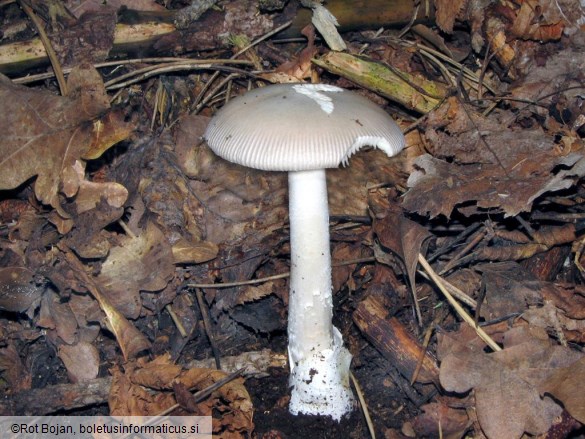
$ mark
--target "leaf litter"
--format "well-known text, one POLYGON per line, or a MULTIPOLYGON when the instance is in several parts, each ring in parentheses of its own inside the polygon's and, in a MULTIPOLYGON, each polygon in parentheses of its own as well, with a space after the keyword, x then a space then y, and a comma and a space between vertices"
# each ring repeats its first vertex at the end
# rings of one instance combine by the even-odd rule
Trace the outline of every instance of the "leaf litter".
MULTIPOLYGON (((148 61, 97 70, 84 63, 111 60, 117 6, 161 12, 165 7, 153 2, 65 2, 65 9, 38 6, 36 12, 46 19, 60 62, 70 70, 67 96, 58 96, 45 87, 20 86, 1 76, 0 212, 0 389, 15 401, 28 390, 113 376, 109 400, 102 400, 103 413, 153 415, 173 406, 180 414, 212 414, 217 437, 366 437, 364 422, 356 416, 337 425, 287 416, 286 372, 279 368, 262 380, 235 378, 197 403, 190 396, 227 377, 219 370, 183 367, 192 358, 241 354, 264 346, 283 354, 286 342, 288 247, 286 175, 243 169, 215 157, 201 138, 210 117, 226 95, 240 94, 253 83, 315 79, 357 90, 394 113, 407 133, 407 150, 393 162, 371 149, 353 157, 349 168, 328 171, 336 318, 354 358, 352 370, 364 392, 377 431, 384 437, 466 437, 511 438, 583 431, 585 308, 582 229, 585 164, 583 133, 583 8, 575 1, 480 2, 436 2, 435 24, 413 26, 401 39, 393 30, 370 31, 359 27, 341 33, 349 48, 346 53, 331 53, 310 26, 302 31, 308 42, 274 46, 270 39, 248 49, 239 72, 219 69, 194 75, 173 70, 109 92, 102 78, 139 71, 148 61), (422 254, 430 261, 445 285, 497 344, 491 352, 477 336, 476 330, 455 313, 418 265, 422 254), (36 382, 39 371, 26 354, 54 357, 51 383, 36 382), (397 78, 410 86, 391 90, 376 82, 373 71, 385 78, 397 78), (82 41, 98 16, 104 18, 90 39, 82 41), (254 285, 221 286, 251 280, 254 285), (246 80, 250 62, 257 71, 246 80)), ((252 35, 231 40, 235 47, 216 47, 228 59, 272 19, 291 12, 277 7, 236 29, 252 35)), ((188 51, 186 37, 160 43, 158 50, 188 51)), ((226 9, 209 12, 215 21, 238 10, 229 1, 226 9)), ((1 414, 14 405, 0 403, 1 414)))

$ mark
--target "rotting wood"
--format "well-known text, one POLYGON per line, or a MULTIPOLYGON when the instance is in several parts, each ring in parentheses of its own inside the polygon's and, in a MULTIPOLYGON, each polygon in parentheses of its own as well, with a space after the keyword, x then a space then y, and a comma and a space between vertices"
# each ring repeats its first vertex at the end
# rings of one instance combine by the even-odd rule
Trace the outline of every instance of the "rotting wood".
MULTIPOLYGON (((188 28, 179 31, 174 24, 174 11, 162 12, 152 12, 126 11, 116 26, 114 44, 109 56, 154 56, 171 53, 178 54, 193 51, 224 49, 229 46, 228 34, 241 34, 252 40, 290 20, 294 20, 290 28, 278 34, 278 38, 300 37, 302 28, 310 22, 310 10, 294 7, 279 14, 257 14, 257 3, 253 0, 233 0, 222 6, 223 12, 210 10, 188 28), (240 16, 239 22, 233 22, 232 16, 240 16), (131 15, 131 21, 125 18, 131 15)), ((328 3, 328 6, 341 23, 340 31, 376 29, 382 26, 403 26, 410 21, 415 10, 414 2, 410 0, 400 0, 389 6, 387 0, 361 1, 336 0, 328 3)), ((27 41, 0 45, 0 73, 11 74, 46 65, 49 60, 40 39, 35 38, 27 41)), ((435 10, 431 7, 427 12, 422 6, 419 10, 417 22, 433 20, 435 10)))
MULTIPOLYGON (((411 0, 395 0, 391 1, 385 0, 329 0, 326 4, 327 8, 336 18, 339 23, 339 31, 344 32, 368 29, 376 30, 381 27, 399 27, 407 25, 411 21, 416 9, 415 2, 411 0)), ((294 37, 299 36, 302 29, 311 22, 311 10, 304 8, 295 9, 294 15, 289 17, 294 20, 290 27, 277 36, 281 38, 294 37)), ((430 22, 434 20, 435 14, 434 4, 430 2, 423 2, 418 9, 413 23, 430 22)))
MULTIPOLYGON (((353 319, 358 327, 384 357, 389 360, 403 376, 410 380, 416 370, 423 352, 422 346, 413 338, 402 324, 395 317, 387 318, 388 312, 380 302, 370 295, 359 304, 353 314, 353 319)), ((427 383, 438 383, 438 367, 435 360, 429 354, 425 354, 416 382, 427 383)))
MULTIPOLYGON (((127 52, 136 52, 151 46, 163 36, 176 31, 174 25, 170 23, 148 23, 130 25, 118 24, 116 27, 114 47, 111 54, 119 54, 127 52)), ((48 57, 44 47, 40 39, 36 38, 31 40, 2 45, 0 45, 0 73, 8 74, 20 72, 48 64, 48 57)))
POLYGON ((408 109, 423 113, 427 113, 437 106, 448 94, 448 88, 440 83, 428 80, 420 76, 400 71, 380 63, 366 60, 350 54, 337 52, 330 52, 323 56, 312 61, 318 66, 332 73, 348 79, 357 84, 399 103, 408 109))

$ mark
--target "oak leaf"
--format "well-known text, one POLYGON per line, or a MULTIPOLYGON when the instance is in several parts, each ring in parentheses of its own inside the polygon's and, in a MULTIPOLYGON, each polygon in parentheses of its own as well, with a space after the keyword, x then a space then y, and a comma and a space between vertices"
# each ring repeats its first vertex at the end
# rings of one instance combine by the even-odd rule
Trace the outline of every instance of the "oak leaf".
POLYGON ((540 396, 540 386, 560 368, 571 366, 584 355, 567 348, 552 344, 545 331, 532 327, 520 327, 512 328, 504 334, 504 349, 490 354, 484 353, 482 345, 475 342, 476 338, 470 326, 466 326, 457 334, 444 334, 440 335, 438 353, 441 359, 440 374, 440 382, 444 389, 451 392, 464 393, 471 389, 475 390, 476 409, 479 422, 483 431, 489 439, 507 439, 520 438, 524 432, 535 434, 545 433, 551 426, 554 418, 562 413, 562 408, 552 399, 540 396))
POLYGON ((70 93, 66 98, 12 84, 6 77, 0 75, 0 100, 3 104, 3 116, 0 120, 0 130, 3 134, 0 144, 0 190, 14 188, 36 175, 35 194, 39 200, 60 210, 59 191, 63 172, 73 165, 76 160, 97 158, 110 147, 129 136, 131 128, 118 113, 109 111, 109 101, 100 76, 93 67, 81 67, 73 70, 68 79, 68 86, 70 93))

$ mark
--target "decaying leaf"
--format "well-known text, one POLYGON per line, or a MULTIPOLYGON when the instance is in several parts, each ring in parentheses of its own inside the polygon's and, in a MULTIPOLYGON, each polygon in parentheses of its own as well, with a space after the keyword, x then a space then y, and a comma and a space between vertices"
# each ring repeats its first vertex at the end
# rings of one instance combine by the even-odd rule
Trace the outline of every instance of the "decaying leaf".
POLYGON ((563 13, 558 4, 548 0, 528 0, 520 3, 520 7, 516 12, 516 17, 510 29, 512 34, 520 38, 537 40, 541 42, 557 40, 561 38, 565 25, 563 13))
MULTIPOLYGON (((123 372, 117 369, 113 371, 113 381, 109 400, 110 414, 114 416, 154 416, 177 403, 174 393, 168 392, 176 382, 189 389, 196 391, 202 390, 226 376, 226 372, 210 369, 191 369, 185 370, 180 366, 171 363, 168 355, 163 355, 149 362, 142 360, 125 364, 123 372)), ((195 415, 208 416, 213 413, 221 415, 213 418, 213 432, 223 438, 233 439, 246 437, 252 432, 254 425, 252 421, 253 407, 249 394, 243 384, 243 379, 238 378, 217 389, 209 398, 197 404, 195 415)), ((179 409, 178 414, 186 414, 179 409)))
POLYGON ((536 279, 525 270, 517 262, 508 262, 480 265, 475 268, 482 273, 482 282, 485 287, 485 300, 481 306, 481 310, 480 315, 489 321, 515 313, 521 313, 530 305, 536 305, 542 301, 542 294, 540 291, 543 287, 543 283, 536 279))
POLYGON ((59 337, 64 343, 72 344, 76 342, 76 337, 78 325, 74 315, 70 308, 68 303, 62 303, 56 294, 47 292, 42 296, 41 307, 39 317, 36 321, 36 325, 47 329, 49 335, 53 337, 59 337))
POLYGON ((445 437, 464 437, 463 433, 469 428, 471 422, 465 411, 465 410, 449 407, 445 398, 438 398, 438 402, 429 403, 421 407, 423 413, 417 416, 413 421, 413 427, 418 437, 437 437, 442 434, 445 437))
MULTIPOLYGON (((114 243, 109 239, 109 234, 105 229, 108 225, 113 223, 120 219, 124 213, 124 208, 120 207, 115 207, 110 204, 102 197, 96 207, 79 214, 76 211, 77 207, 76 202, 70 203, 65 206, 72 217, 68 220, 71 223, 70 230, 63 230, 62 233, 66 234, 66 244, 71 248, 82 258, 105 258, 108 254, 111 247, 114 243)), ((61 217, 56 214, 49 216, 52 222, 58 221, 61 217)), ((96 196, 100 194, 100 189, 95 194, 96 196)), ((125 192, 125 190, 121 185, 120 188, 125 192)))
POLYGON ((14 392, 15 393, 21 390, 29 389, 31 387, 32 379, 30 372, 23 363, 15 346, 11 343, 4 347, 0 348, 0 389, 5 389, 7 390, 6 394, 14 392))
MULTIPOLYGON (((115 336, 125 359, 133 358, 141 352, 149 349, 151 345, 148 339, 129 322, 119 310, 115 308, 107 297, 101 292, 93 278, 88 275, 84 267, 73 253, 66 249, 63 254, 73 272, 78 279, 97 301, 106 318, 104 322, 107 327, 115 336)), ((69 342, 71 345, 74 341, 69 342)), ((77 287, 81 291, 81 287, 77 287)))
POLYGON ((92 380, 97 377, 99 369, 100 360, 98 350, 91 344, 83 341, 72 345, 60 345, 58 355, 65 365, 70 380, 74 383, 92 380))
POLYGON ((42 292, 42 289, 35 285, 33 272, 24 267, 6 267, 0 269, 0 310, 15 312, 24 312, 40 300, 42 292))
POLYGON ((140 315, 141 307, 140 291, 158 291, 164 289, 174 272, 172 251, 167 239, 155 225, 149 222, 142 234, 137 237, 122 237, 120 245, 111 249, 108 257, 103 264, 101 271, 97 278, 97 283, 114 306, 129 318, 136 318, 140 315))
POLYGON ((310 78, 312 69, 312 58, 316 55, 318 51, 315 45, 315 30, 313 26, 307 26, 300 31, 307 39, 307 47, 302 50, 296 58, 281 65, 277 68, 273 74, 268 73, 274 82, 286 82, 301 81, 307 78, 310 78), (283 79, 283 77, 277 75, 286 75, 284 78, 290 78, 291 80, 278 80, 279 78, 283 79))
POLYGON ((176 264, 195 263, 202 263, 214 259, 217 255, 218 251, 218 247, 215 243, 207 242, 192 243, 183 238, 172 245, 172 255, 176 264))
POLYGON ((576 144, 572 151, 561 157, 555 147, 554 138, 537 125, 527 129, 514 125, 516 118, 509 111, 495 112, 488 117, 482 116, 456 98, 451 98, 429 114, 425 129, 425 136, 430 143, 434 157, 428 154, 421 155, 414 162, 414 169, 407 182, 410 189, 404 200, 404 207, 409 210, 433 217, 440 215, 450 216, 455 207, 466 215, 484 212, 488 209, 503 212, 507 217, 530 210, 535 199, 544 194, 565 189, 573 185, 576 179, 585 175, 585 162, 581 144, 576 144))
POLYGON ((436 21, 441 30, 447 33, 452 33, 455 21, 460 13, 466 6, 468 0, 457 0, 453 1, 447 0, 439 0, 435 2, 436 9, 436 21))
POLYGON ((582 396, 585 395, 585 356, 569 366, 555 370, 541 386, 542 393, 548 393, 563 403, 565 409, 577 420, 585 425, 585 398, 582 396))
POLYGON ((0 120, 0 130, 3 134, 3 140, 0 144, 0 189, 10 189, 16 187, 36 175, 35 192, 39 200, 56 208, 60 206, 58 194, 63 171, 74 164, 76 160, 100 157, 103 152, 116 143, 128 137, 131 131, 130 125, 124 122, 120 114, 108 111, 108 99, 100 75, 92 68, 85 67, 71 73, 68 83, 71 92, 69 97, 62 97, 15 85, 4 77, 0 77, 0 100, 3 104, 3 116, 0 120))
POLYGON ((274 282, 269 281, 261 284, 257 286, 250 286, 243 288, 238 292, 237 297, 235 304, 240 305, 249 302, 257 301, 274 293, 275 287, 274 282))
POLYGON ((585 320, 585 291, 582 285, 576 285, 555 283, 552 288, 548 288, 543 291, 543 295, 545 299, 552 302, 556 307, 560 309, 565 316, 572 319, 585 320))
POLYGON ((408 179, 409 192, 405 196, 403 205, 408 210, 433 217, 440 215, 450 217, 454 208, 463 204, 475 203, 474 209, 459 210, 467 214, 493 209, 501 210, 507 216, 514 216, 522 212, 529 211, 535 199, 545 193, 562 190, 572 186, 576 178, 585 176, 585 158, 580 154, 571 154, 565 157, 554 157, 546 154, 537 156, 526 157, 522 165, 510 170, 507 178, 498 164, 489 165, 481 164, 460 166, 440 160, 426 154, 415 160, 415 170, 408 179))
POLYGON ((116 208, 122 207, 128 198, 128 192, 125 187, 115 182, 92 182, 85 179, 85 164, 79 160, 75 160, 73 165, 63 170, 62 185, 62 193, 69 198, 75 197, 75 203, 77 214, 80 214, 95 208, 103 198, 109 206, 116 208))
POLYGON ((425 242, 430 235, 426 229, 413 221, 407 219, 401 209, 391 208, 386 214, 384 218, 376 219, 374 223, 374 230, 382 245, 393 252, 403 260, 407 271, 412 290, 416 288, 415 279, 416 269, 418 262, 418 253, 424 253, 423 247, 425 242))
POLYGON ((522 318, 536 327, 542 328, 552 332, 561 342, 565 344, 569 341, 577 343, 581 343, 585 342, 585 320, 581 319, 574 319, 569 317, 561 310, 554 305, 553 301, 545 300, 544 305, 527 310, 522 314, 522 318))
POLYGON ((466 326, 456 334, 442 334, 439 339, 438 353, 441 359, 440 374, 440 381, 445 390, 458 393, 465 393, 471 389, 475 390, 476 409, 478 419, 484 432, 489 439, 507 439, 520 438, 524 433, 539 434, 548 431, 554 418, 562 413, 562 408, 550 398, 540 396, 539 386, 560 368, 570 366, 583 357, 581 353, 564 347, 552 344, 544 331, 526 327, 515 327, 504 334, 504 350, 488 354, 483 351, 483 345, 474 342, 471 328, 466 326))

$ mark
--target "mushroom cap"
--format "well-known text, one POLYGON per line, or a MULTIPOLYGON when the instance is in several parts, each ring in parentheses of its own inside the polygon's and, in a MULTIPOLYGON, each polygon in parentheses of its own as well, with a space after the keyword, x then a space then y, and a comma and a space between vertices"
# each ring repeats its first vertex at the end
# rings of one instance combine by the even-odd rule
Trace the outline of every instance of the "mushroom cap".
POLYGON ((335 86, 323 84, 278 84, 255 89, 233 99, 217 112, 210 122, 204 136, 208 144, 215 153, 228 161, 256 169, 276 171, 299 171, 337 167, 348 162, 350 156, 366 145, 379 148, 391 157, 403 149, 405 141, 401 130, 385 111, 362 96, 335 86))

